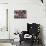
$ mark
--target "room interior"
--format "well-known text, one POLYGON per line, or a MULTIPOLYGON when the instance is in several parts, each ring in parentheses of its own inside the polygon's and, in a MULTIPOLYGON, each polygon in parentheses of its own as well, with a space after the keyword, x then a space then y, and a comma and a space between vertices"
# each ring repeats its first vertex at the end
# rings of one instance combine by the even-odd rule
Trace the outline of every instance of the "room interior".
MULTIPOLYGON (((46 10, 45 7, 46 7, 46 1, 45 0, 9 0, 7 1, 7 0, 2 0, 2 1, 0 1, 0 46, 6 46, 6 45, 9 45, 9 46, 32 46, 32 45, 26 43, 23 41, 20 43, 20 36, 19 35, 22 34, 23 30, 24 32, 27 32, 27 23, 32 24, 32 23, 40 24, 40 30, 41 32, 40 32, 41 34, 40 34, 40 38, 41 38, 43 45, 43 46, 45 45, 46 46, 46 36, 45 35, 46 35, 46 16, 45 15, 46 13, 45 13, 46 11, 45 11, 46 10), (22 44, 20 45, 20 44, 22 44), (3 12, 3 13, 2 13, 3 12), (18 16, 17 15, 18 15, 18 16), (15 17, 14 17, 15 16, 15 17), (16 16, 17 16, 17 17, 16 16), (3 17, 3 18, 2 18, 3 17), (3 40, 2 39, 3 39, 3 40)), ((26 33, 27 36, 29 36, 30 35, 31 38, 33 36, 33 38, 37 36, 34 36, 34 34, 33 35, 30 35, 30 33, 26 33)), ((35 26, 33 27, 35 31, 35 28, 34 28, 35 26)), ((39 35, 39 32, 38 35, 39 35)), ((28 31, 30 31, 28 30, 28 31)), ((29 37, 28 38, 29 39, 29 37)), ((31 28, 32 28, 32 27, 31 28)), ((24 35, 23 35, 24 36, 24 35)), ((39 37, 39 36, 38 36, 39 37)), ((27 39, 27 38, 26 39, 27 39)), ((27 40, 26 40, 27 41, 27 40)), ((30 40, 29 40, 30 41, 30 40)), ((34 41, 35 41, 35 40, 34 41)), ((37 41, 37 40, 36 40, 37 41)), ((39 40, 38 40, 39 41, 39 40)), ((30 42, 31 43, 31 42, 30 42)), ((37 45, 36 46, 37 46, 37 45)))

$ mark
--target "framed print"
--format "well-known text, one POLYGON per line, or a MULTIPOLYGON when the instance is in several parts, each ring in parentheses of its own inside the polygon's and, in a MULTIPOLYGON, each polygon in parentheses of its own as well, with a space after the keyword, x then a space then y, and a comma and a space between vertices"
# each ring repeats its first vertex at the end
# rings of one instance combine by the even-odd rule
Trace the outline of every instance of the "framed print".
POLYGON ((14 10, 14 18, 27 18, 27 14, 26 10, 14 10))

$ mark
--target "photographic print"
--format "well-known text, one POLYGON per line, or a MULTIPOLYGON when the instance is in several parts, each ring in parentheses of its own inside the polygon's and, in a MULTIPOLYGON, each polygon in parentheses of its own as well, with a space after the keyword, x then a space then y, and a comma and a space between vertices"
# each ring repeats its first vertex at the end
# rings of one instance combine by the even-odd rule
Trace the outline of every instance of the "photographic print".
POLYGON ((14 18, 27 18, 26 11, 27 10, 14 10, 14 18))

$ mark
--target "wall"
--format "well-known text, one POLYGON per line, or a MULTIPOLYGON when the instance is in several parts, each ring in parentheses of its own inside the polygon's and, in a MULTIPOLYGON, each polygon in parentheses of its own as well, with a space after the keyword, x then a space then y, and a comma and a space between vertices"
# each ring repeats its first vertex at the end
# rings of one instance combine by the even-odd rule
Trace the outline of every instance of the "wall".
POLYGON ((8 3, 8 0, 0 0, 0 3, 8 3))
MULTIPOLYGON (((9 3, 9 21, 10 25, 9 23, 9 29, 11 33, 10 32, 11 36, 12 39, 13 34, 16 30, 20 31, 24 31, 27 30, 27 23, 34 23, 32 22, 36 23, 40 23, 42 26, 43 30, 43 34, 45 43, 46 43, 46 35, 45 37, 46 29, 46 22, 45 9, 45 3, 43 5, 40 0, 10 0, 9 3), (14 10, 27 10, 27 19, 14 19, 14 10)), ((45 0, 43 1, 45 2, 45 0)))
POLYGON ((44 6, 41 2, 40 0, 39 1, 37 0, 16 0, 18 1, 14 0, 10 0, 12 1, 9 1, 9 17, 10 25, 9 23, 10 27, 10 31, 13 32, 17 30, 23 31, 21 30, 27 30, 27 22, 30 23, 36 22, 37 23, 41 23, 39 24, 44 25, 43 21, 45 20, 44 10, 44 6), (27 12, 27 19, 14 19, 14 10, 26 10, 27 12), (12 21, 11 22, 11 20, 12 20, 12 21))

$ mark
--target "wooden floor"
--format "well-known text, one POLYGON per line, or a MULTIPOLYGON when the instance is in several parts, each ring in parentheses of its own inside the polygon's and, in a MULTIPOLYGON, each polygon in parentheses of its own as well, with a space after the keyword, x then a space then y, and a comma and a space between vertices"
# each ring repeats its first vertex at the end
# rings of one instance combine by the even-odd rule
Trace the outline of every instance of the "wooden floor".
MULTIPOLYGON (((18 46, 30 46, 32 45, 28 43, 22 42, 21 45, 18 46)), ((44 46, 40 44, 41 45, 37 44, 36 45, 34 44, 33 46, 44 46)))

